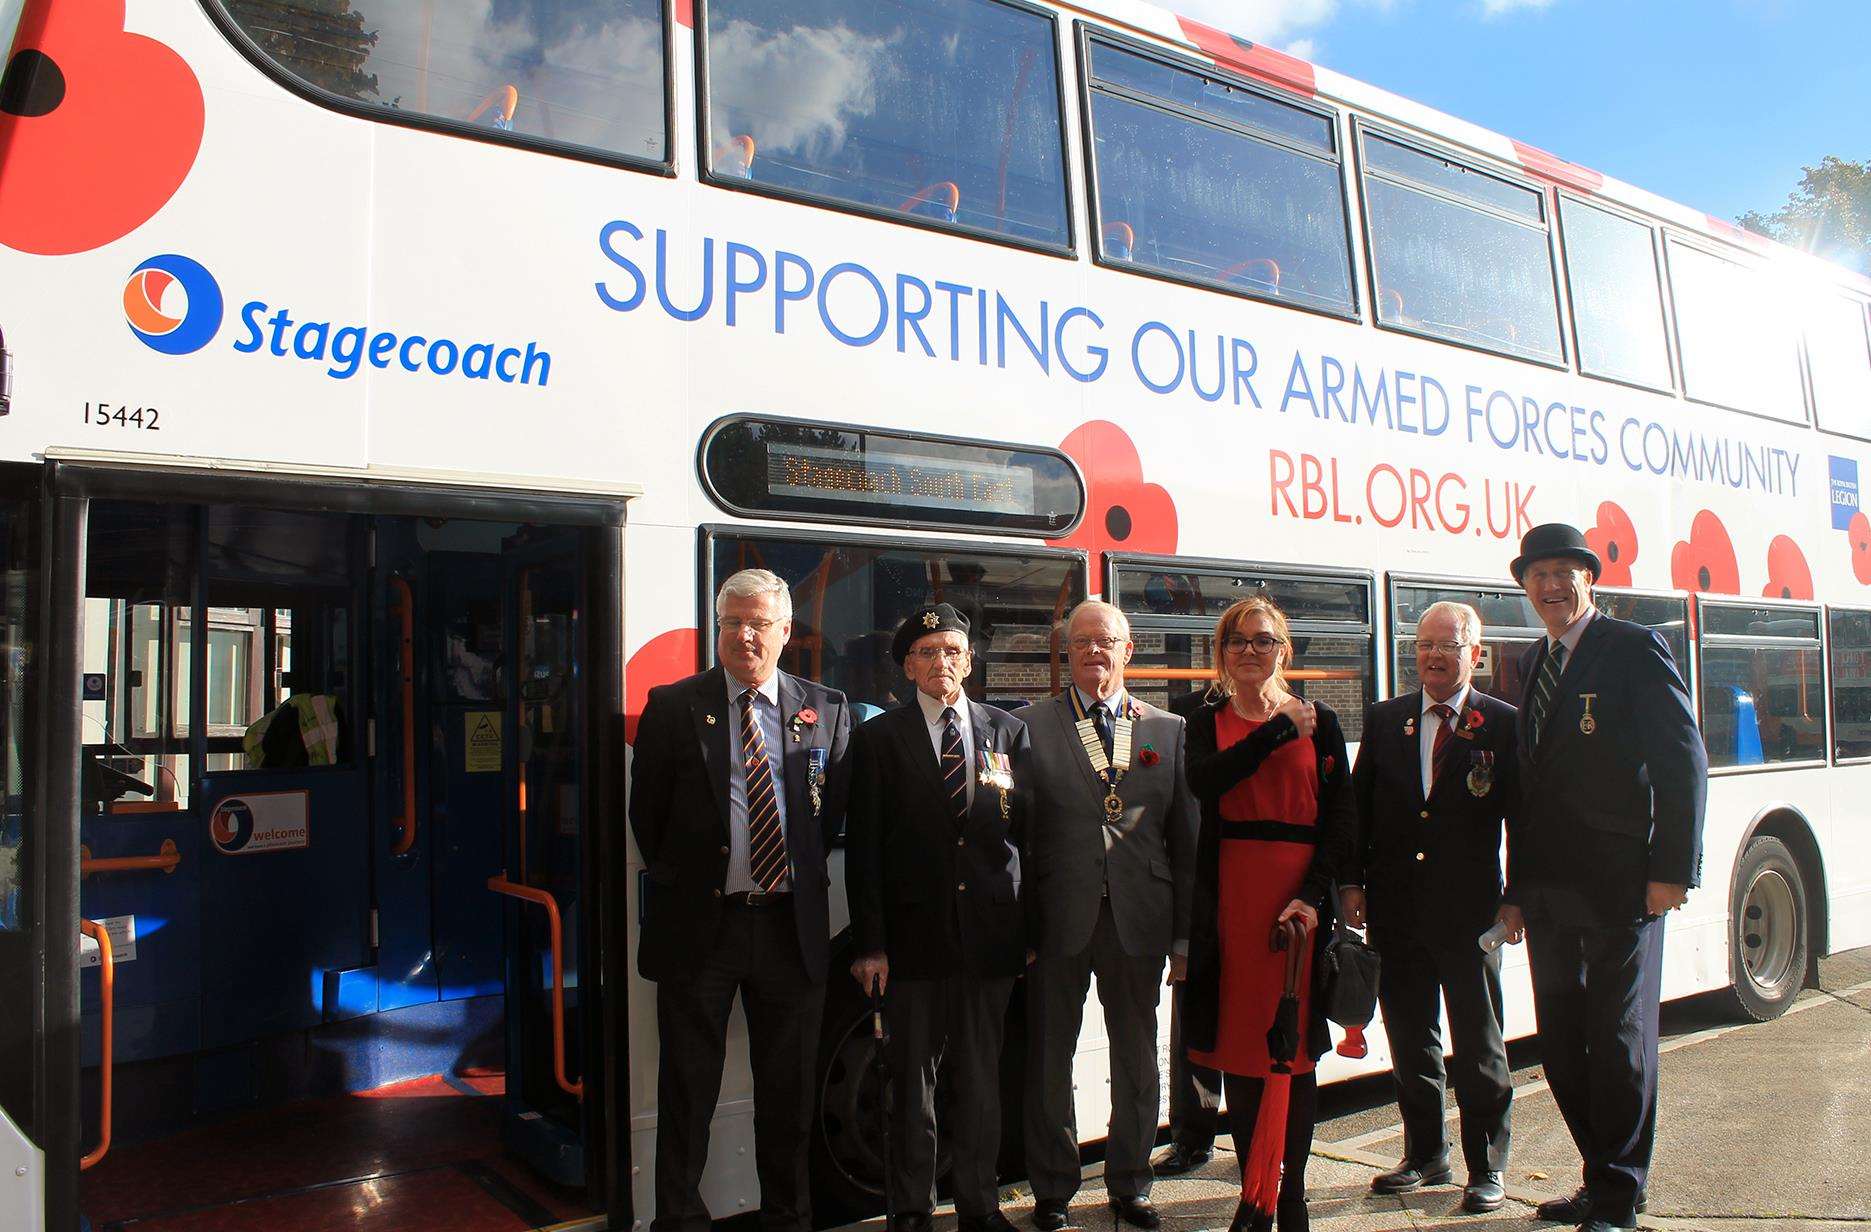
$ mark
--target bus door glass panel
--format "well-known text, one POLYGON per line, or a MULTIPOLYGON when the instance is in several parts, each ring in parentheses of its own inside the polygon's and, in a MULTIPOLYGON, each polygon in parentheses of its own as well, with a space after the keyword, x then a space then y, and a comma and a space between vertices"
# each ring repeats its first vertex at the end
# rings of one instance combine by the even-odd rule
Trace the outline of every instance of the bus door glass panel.
POLYGON ((1273 600, 1288 617, 1292 642, 1287 681, 1294 694, 1329 705, 1339 716, 1348 743, 1360 740, 1364 713, 1376 694, 1372 586, 1369 578, 1325 577, 1279 573, 1260 567, 1171 560, 1118 558, 1112 561, 1112 598, 1131 620, 1136 651, 1126 682, 1145 701, 1187 712, 1204 695, 1215 676, 1213 633, 1218 619, 1236 601, 1259 594, 1273 600))
POLYGON ((1063 245, 1069 242, 1054 17, 996 0, 714 0, 705 9, 710 168, 712 176, 998 234, 1033 243, 1063 245))
POLYGON ((1090 44, 1092 124, 1102 258, 1344 315, 1354 311, 1344 198, 1333 117, 1265 95, 1248 86, 1093 40, 1090 44))
POLYGON ((1871 757, 1871 610, 1828 609, 1833 745, 1835 759, 1841 761, 1871 757))
POLYGON ((501 753, 510 769, 511 820, 506 835, 508 881, 551 896, 560 920, 560 949, 555 957, 547 912, 536 902, 506 897, 508 1068, 505 1137, 528 1162, 564 1185, 584 1183, 584 1136, 589 1103, 565 1088, 580 1085, 586 1070, 590 972, 585 953, 586 733, 581 556, 562 541, 576 537, 568 531, 521 532, 503 555, 513 651, 513 684, 507 705, 508 729, 514 734, 501 753), (555 965, 563 980, 559 1027, 554 1031, 555 965))
POLYGON ((1851 297, 1823 295, 1815 296, 1807 308, 1806 338, 1814 404, 1820 427, 1871 439, 1871 319, 1866 302, 1851 297))
POLYGON ((330 0, 215 0, 270 61, 302 82, 368 109, 433 118, 486 133, 513 133, 638 161, 661 162, 666 150, 662 4, 657 0, 511 0, 498 6, 438 3, 434 0, 381 0, 333 5, 330 0))
POLYGON ((1364 132, 1363 141, 1365 199, 1379 323, 1553 365, 1563 361, 1556 286, 1547 225, 1546 197, 1540 191, 1444 156, 1364 132))
MULTIPOLYGON (((185 720, 194 632, 190 622, 199 549, 199 513, 190 507, 97 501, 89 513, 83 653, 81 855, 95 861, 160 858, 167 867, 81 868, 80 915, 111 928, 116 952, 114 1056, 124 1062, 193 1051, 201 1043, 201 882, 206 836, 195 793, 195 763, 185 720)), ((95 973, 83 978, 83 1064, 96 1066, 100 1034, 95 973)))
POLYGON ((354 616, 362 597, 357 524, 350 516, 219 507, 206 508, 199 661, 189 660, 191 699, 180 722, 203 755, 200 808, 204 819, 203 878, 203 1046, 228 1045, 376 1010, 368 979, 358 978, 372 966, 370 849, 371 819, 353 701, 354 616))
POLYGON ((1391 626, 1393 638, 1393 696, 1420 689, 1415 660, 1416 629, 1423 614, 1433 604, 1444 601, 1465 603, 1476 609, 1482 621, 1483 657, 1473 677, 1473 687, 1518 706, 1525 686, 1519 675, 1519 655, 1544 632, 1524 592, 1515 587, 1477 587, 1454 583, 1392 581, 1391 626))
MULTIPOLYGON (((31 497, 0 497, 0 986, 9 990, 0 1000, 0 1047, 9 1059, 29 1056, 37 999, 26 991, 36 979, 33 930, 37 924, 39 887, 23 857, 38 820, 29 814, 38 734, 26 701, 28 667, 37 661, 38 611, 40 599, 38 502, 31 497)), ((37 1133, 34 1102, 35 1066, 22 1063, 0 1064, 0 1110, 27 1134, 37 1133)), ((60 921, 56 927, 72 927, 71 921, 60 921)))
POLYGON ((1825 761, 1826 754, 1826 705, 1818 612, 1811 608, 1699 602, 1700 697, 1704 738, 1711 768, 1825 761))

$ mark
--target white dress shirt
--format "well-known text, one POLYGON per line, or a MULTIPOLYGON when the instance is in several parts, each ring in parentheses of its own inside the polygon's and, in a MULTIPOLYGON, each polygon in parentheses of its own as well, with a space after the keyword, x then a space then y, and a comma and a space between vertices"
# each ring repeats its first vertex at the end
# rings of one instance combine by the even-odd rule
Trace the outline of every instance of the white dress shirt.
POLYGON ((1455 721, 1460 724, 1470 691, 1470 685, 1465 685, 1445 703, 1437 703, 1426 690, 1422 690, 1422 707, 1419 729, 1420 751, 1420 769, 1423 795, 1427 798, 1433 784, 1433 752, 1436 735, 1444 721, 1432 711, 1438 704, 1450 706, 1455 715, 1455 721))
MULTIPOLYGON (((749 686, 724 669, 730 726, 728 767, 730 854, 724 891, 729 894, 759 890, 751 874, 746 775, 741 730, 741 698, 749 686)), ((778 691, 778 672, 774 672, 756 690, 754 712, 761 732, 773 782, 782 835, 787 834, 783 741, 778 691)), ((790 874, 783 875, 775 891, 791 889, 790 874)))

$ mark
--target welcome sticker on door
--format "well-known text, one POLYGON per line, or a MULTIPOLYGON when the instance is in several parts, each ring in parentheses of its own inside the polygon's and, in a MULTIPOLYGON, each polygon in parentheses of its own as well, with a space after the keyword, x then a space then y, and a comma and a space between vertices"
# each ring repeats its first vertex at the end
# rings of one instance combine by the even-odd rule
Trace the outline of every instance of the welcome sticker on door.
POLYGON ((246 855, 285 850, 303 849, 309 847, 309 818, 308 793, 302 790, 231 796, 218 803, 210 817, 210 837, 217 850, 228 855, 246 855))

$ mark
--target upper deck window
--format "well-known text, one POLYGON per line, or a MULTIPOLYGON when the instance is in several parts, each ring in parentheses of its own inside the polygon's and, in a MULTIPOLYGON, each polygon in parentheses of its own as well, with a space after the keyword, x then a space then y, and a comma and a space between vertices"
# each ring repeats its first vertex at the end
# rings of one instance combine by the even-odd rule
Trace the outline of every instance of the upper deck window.
POLYGON ((1563 363, 1556 287, 1549 240, 1546 198, 1542 192, 1442 155, 1427 153, 1367 131, 1361 134, 1367 220, 1379 323, 1512 356, 1553 364, 1563 363))
POLYGON ((1811 307, 1805 328, 1814 404, 1820 427, 1871 439, 1871 338, 1868 334, 1867 304, 1859 300, 1839 295, 1821 294, 1811 307))
POLYGON ((1222 77, 1173 65, 1092 39, 1089 45, 1089 89, 1100 257, 1232 290, 1347 315, 1355 312, 1335 126, 1331 115, 1282 101, 1222 77))
POLYGON ((370 113, 436 121, 445 127, 505 133, 610 158, 661 164, 667 157, 663 7, 660 0, 506 0, 493 4, 438 3, 422 0, 216 0, 223 11, 268 59, 295 79, 370 113))
POLYGON ((1652 229, 1647 225, 1562 196, 1560 208, 1581 372, 1666 392, 1673 385, 1662 303, 1661 282, 1652 229))
POLYGON ((892 216, 919 218, 1047 247, 1070 244, 1057 71, 1056 26, 1048 14, 990 0, 713 0, 706 7, 707 163, 716 182, 743 182, 892 216))
POLYGON ((1784 288, 1766 273, 1669 239, 1666 248, 1686 395, 1694 400, 1794 422, 1805 421, 1798 349, 1799 316, 1784 288))

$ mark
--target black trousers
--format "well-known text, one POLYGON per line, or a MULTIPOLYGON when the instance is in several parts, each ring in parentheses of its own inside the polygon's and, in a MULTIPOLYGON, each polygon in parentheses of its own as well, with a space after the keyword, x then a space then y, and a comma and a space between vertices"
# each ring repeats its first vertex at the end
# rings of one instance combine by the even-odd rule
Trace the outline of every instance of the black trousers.
POLYGON ((1567 927, 1540 920, 1529 921, 1527 933, 1537 1022, 1548 1083, 1582 1158, 1584 1182, 1592 1197, 1594 1217, 1629 1226, 1635 1221, 1635 1202, 1647 1183, 1656 1129, 1659 1009, 1665 921, 1659 917, 1628 925, 1592 928, 1567 927))
POLYGON ((1086 950, 1068 957, 1041 957, 1028 968, 1028 1043, 1024 1122, 1027 1169, 1036 1199, 1069 1201, 1079 1188, 1081 1176, 1073 1079, 1075 1055, 1090 982, 1095 972, 1106 1024, 1111 1091, 1105 1171, 1106 1190, 1112 1197, 1147 1196, 1153 1179, 1149 1159, 1159 1121, 1160 1081, 1157 1046, 1157 1019, 1166 955, 1133 956, 1122 950, 1109 902, 1105 901, 1086 950))
POLYGON ((1442 946, 1429 946, 1409 936, 1372 933, 1382 963, 1379 996, 1405 1138, 1404 1159, 1415 1164, 1446 1158, 1445 1083, 1453 1082, 1460 1114, 1460 1138, 1468 1172, 1505 1171, 1511 1133, 1511 1077, 1504 1044, 1500 953, 1483 954, 1470 938, 1457 938, 1442 946), (1453 1052, 1445 1068, 1440 1003, 1446 999, 1453 1052))
MULTIPOLYGON (((1291 1077, 1288 1115, 1278 1202, 1283 1205, 1305 1200, 1305 1178, 1317 1116, 1317 1069, 1291 1077)), ((1243 1076, 1223 1072, 1221 1076, 1238 1164, 1244 1180, 1252 1134, 1267 1079, 1243 1076)))
POLYGON ((692 979, 657 983, 659 1045, 655 1232, 707 1232, 711 1218, 700 1192, 725 1061, 727 1028, 735 996, 740 995, 746 1021, 754 1094, 755 1165, 761 1192, 760 1226, 766 1232, 809 1232, 811 1227, 808 1167, 813 1083, 825 988, 805 973, 792 908, 788 905, 758 909, 727 907, 713 952, 698 955, 692 979))
POLYGON ((891 1131, 891 1209, 898 1214, 932 1212, 936 1200, 937 1076, 940 1068, 943 1090, 942 1137, 951 1150, 951 1185, 958 1215, 983 1217, 999 1210, 997 1167, 1001 1129, 1000 1064, 1005 1017, 1014 979, 957 978, 889 981, 886 994, 891 1070, 896 1089, 891 1131))
POLYGON ((1217 1070, 1191 1062, 1188 1058, 1182 1035, 1182 1009, 1185 984, 1177 983, 1173 989, 1170 1031, 1169 1088, 1169 1127, 1171 1141, 1190 1151, 1211 1151, 1217 1134, 1222 1091, 1221 1075, 1217 1070))

